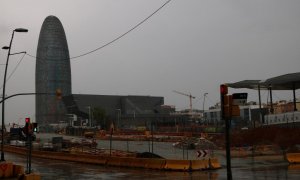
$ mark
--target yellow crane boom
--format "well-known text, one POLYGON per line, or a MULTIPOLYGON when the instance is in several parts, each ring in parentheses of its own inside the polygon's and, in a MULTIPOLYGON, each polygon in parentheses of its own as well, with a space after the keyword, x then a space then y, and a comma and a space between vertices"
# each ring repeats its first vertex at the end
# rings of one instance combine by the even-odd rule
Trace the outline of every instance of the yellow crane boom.
POLYGON ((174 90, 172 91, 175 92, 175 93, 183 95, 189 97, 190 103, 190 115, 192 112, 192 99, 195 99, 195 97, 190 94, 192 93, 188 94, 184 93, 174 90))

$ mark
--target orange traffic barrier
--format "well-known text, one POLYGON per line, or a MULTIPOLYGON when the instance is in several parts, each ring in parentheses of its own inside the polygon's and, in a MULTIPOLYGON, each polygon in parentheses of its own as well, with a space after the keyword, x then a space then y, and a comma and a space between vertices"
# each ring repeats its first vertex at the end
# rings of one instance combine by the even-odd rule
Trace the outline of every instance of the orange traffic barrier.
POLYGON ((0 163, 0 178, 4 178, 13 177, 13 164, 10 162, 6 162, 4 161, 0 163))
POLYGON ((107 160, 106 164, 110 166, 121 166, 121 158, 119 157, 107 157, 107 160))
POLYGON ((286 153, 286 158, 289 163, 300 163, 300 153, 286 153))
POLYGON ((191 160, 191 170, 197 170, 208 169, 210 168, 209 161, 208 159, 205 159, 201 160, 191 160))
POLYGON ((20 175, 24 174, 24 167, 20 165, 13 165, 13 175, 14 177, 18 177, 20 175))
POLYGON ((165 169, 168 170, 183 170, 185 171, 190 170, 191 165, 191 161, 189 160, 166 160, 166 162, 165 169))
POLYGON ((24 173, 23 180, 41 180, 41 176, 39 174, 33 173, 29 173, 31 174, 25 174, 24 173))
POLYGON ((90 159, 90 161, 88 162, 96 164, 105 165, 107 163, 107 159, 106 159, 102 157, 97 157, 94 159, 90 159))
POLYGON ((166 160, 164 159, 155 159, 147 158, 146 160, 146 157, 143 161, 145 162, 145 166, 144 166, 145 168, 154 169, 160 169, 160 170, 164 169, 166 162, 166 160))
MULTIPOLYGON (((97 164, 112 166, 126 167, 143 168, 163 170, 168 170, 189 171, 205 169, 216 169, 221 167, 218 159, 200 160, 172 160, 149 158, 124 157, 110 156, 105 156, 81 153, 74 154, 70 153, 56 152, 49 152, 45 153, 44 151, 33 151, 31 156, 36 157, 54 159, 61 160, 79 162, 97 164), (209 165, 207 165, 207 160, 208 162, 209 165)), ((12 148, 6 146, 4 150, 10 150, 9 152, 19 153, 20 154, 24 154, 24 150, 21 148, 12 148)), ((4 166, 0 170, 0 178, 2 177, 3 169, 7 169, 5 165, 1 165, 4 166)))
POLYGON ((120 161, 120 166, 125 167, 134 167, 133 164, 134 158, 126 157, 120 157, 119 160, 120 158, 119 163, 120 161))
POLYGON ((219 162, 217 158, 210 158, 209 161, 209 165, 210 169, 216 169, 221 168, 221 164, 219 162))
POLYGON ((128 158, 128 162, 127 160, 128 163, 127 163, 129 167, 142 168, 146 167, 145 166, 145 159, 141 158, 128 158))
POLYGON ((77 156, 73 154, 71 154, 73 155, 69 157, 73 157, 72 158, 77 160, 77 162, 83 162, 87 163, 96 164, 105 165, 107 161, 108 160, 104 157, 99 156, 95 155, 83 155, 77 156))

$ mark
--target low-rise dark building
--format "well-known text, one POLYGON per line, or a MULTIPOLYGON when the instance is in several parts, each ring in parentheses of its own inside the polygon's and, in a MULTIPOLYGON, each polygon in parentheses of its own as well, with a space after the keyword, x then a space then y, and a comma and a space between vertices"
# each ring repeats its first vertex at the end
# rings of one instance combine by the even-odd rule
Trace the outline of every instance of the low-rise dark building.
POLYGON ((69 117, 69 124, 77 126, 85 125, 94 127, 97 126, 106 129, 110 128, 113 123, 114 128, 130 129, 135 128, 149 128, 153 124, 164 123, 161 121, 168 121, 168 118, 170 118, 170 112, 174 112, 176 108, 168 108, 164 104, 164 97, 142 96, 133 96, 97 95, 92 95, 74 94, 69 96, 63 97, 63 101, 67 110, 67 113, 69 117))

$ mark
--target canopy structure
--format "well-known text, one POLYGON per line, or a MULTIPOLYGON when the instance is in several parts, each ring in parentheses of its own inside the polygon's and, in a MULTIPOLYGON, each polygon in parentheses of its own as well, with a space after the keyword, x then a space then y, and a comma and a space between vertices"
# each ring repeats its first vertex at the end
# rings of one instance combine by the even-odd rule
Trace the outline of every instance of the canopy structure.
POLYGON ((268 79, 260 83, 262 83, 266 85, 271 86, 273 90, 295 90, 300 88, 300 72, 296 73, 292 73, 279 76, 268 79))
POLYGON ((282 75, 276 77, 270 78, 266 80, 245 80, 233 83, 229 83, 225 84, 229 87, 234 88, 238 88, 257 89, 269 89, 271 86, 272 90, 295 90, 300 88, 300 72, 297 73, 293 73, 282 75))
POLYGON ((239 89, 240 88, 255 89, 259 89, 260 86, 260 89, 267 89, 267 87, 261 87, 262 83, 261 85, 261 80, 244 80, 242 81, 241 81, 233 83, 226 83, 227 86, 233 88, 239 89))
MULTIPOLYGON (((272 92, 272 90, 293 90, 294 111, 297 111, 296 104, 296 96, 295 91, 296 89, 300 89, 300 72, 296 72, 298 73, 291 73, 283 75, 278 76, 264 80, 245 80, 233 83, 226 83, 227 86, 233 88, 239 89, 240 88, 254 89, 258 90, 259 100, 260 112, 262 112, 261 107, 261 100, 260 91, 261 89, 268 90, 270 91, 270 95, 271 107, 270 112, 273 113, 272 92)), ((261 113, 262 117, 262 121, 264 122, 264 117, 261 113)))

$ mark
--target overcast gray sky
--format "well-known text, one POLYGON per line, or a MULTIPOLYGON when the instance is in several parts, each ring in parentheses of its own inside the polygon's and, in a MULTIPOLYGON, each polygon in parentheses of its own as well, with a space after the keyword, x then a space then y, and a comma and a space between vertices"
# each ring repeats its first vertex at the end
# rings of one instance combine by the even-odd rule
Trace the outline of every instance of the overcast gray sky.
MULTIPOLYGON (((189 99, 185 96, 174 93, 173 90, 191 94, 197 98, 192 102, 195 108, 202 109, 203 94, 208 93, 205 105, 206 109, 219 101, 219 87, 220 83, 233 82, 248 79, 265 79, 284 74, 298 72, 300 65, 300 0, 173 0, 161 10, 136 29, 111 45, 84 57, 71 60, 72 76, 72 93, 111 95, 140 95, 161 96, 165 97, 165 104, 175 105, 178 110, 189 108, 189 99)), ((56 15, 63 24, 69 47, 70 57, 77 56, 99 47, 114 39, 136 25, 160 7, 167 0, 25 0, 0 0, 0 46, 9 45, 12 30, 20 27, 29 29, 29 33, 16 33, 13 41, 12 52, 26 51, 35 57, 40 29, 45 18, 49 15, 56 15)), ((35 92, 35 59, 25 56, 19 67, 7 83, 7 95, 24 92, 35 92)), ((7 122, 23 122, 25 117, 35 118, 35 98, 31 96, 20 96, 6 101, 6 116, 7 122)), ((274 101, 281 99, 292 100, 292 92, 281 92, 275 91, 274 101)), ((18 63, 22 55, 10 56, 9 69, 9 75, 18 63)), ((257 92, 249 90, 230 90, 230 92, 249 92, 249 100, 258 101, 257 92)), ((5 63, 7 55, 6 51, 0 50, 0 64, 5 63)), ((0 83, 3 83, 4 66, 0 65, 0 83)), ((267 92, 262 92, 263 102, 267 101, 267 92)))

